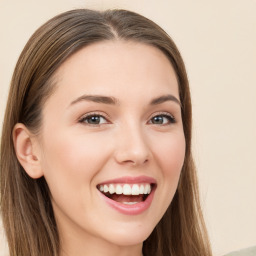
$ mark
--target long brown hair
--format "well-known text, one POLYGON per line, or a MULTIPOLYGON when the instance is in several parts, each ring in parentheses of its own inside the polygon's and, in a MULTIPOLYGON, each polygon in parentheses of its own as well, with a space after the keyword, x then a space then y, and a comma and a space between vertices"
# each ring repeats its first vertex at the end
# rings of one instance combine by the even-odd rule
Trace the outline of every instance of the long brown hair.
POLYGON ((151 45, 161 50, 168 58, 175 71, 178 80, 183 124, 186 143, 185 161, 182 170, 178 187, 172 202, 161 220, 143 245, 143 253, 147 256, 210 256, 211 254, 208 238, 199 202, 197 179, 191 152, 191 117, 192 117, 189 87, 185 67, 179 51, 167 33, 152 21, 138 14, 124 10, 110 10, 102 12, 83 9, 79 9, 63 13, 50 20, 38 29, 32 36, 26 45, 19 58, 12 79, 2 132, 0 168, 1 188, 1 209, 4 226, 9 246, 10 256, 59 256, 59 237, 50 198, 50 194, 45 178, 33 179, 28 176, 18 161, 15 152, 12 137, 12 131, 15 124, 19 122, 25 124, 29 130, 35 133, 40 132, 42 117, 41 112, 44 103, 54 90, 53 76, 60 65, 69 57, 80 49, 96 42, 107 40, 129 40, 151 45))

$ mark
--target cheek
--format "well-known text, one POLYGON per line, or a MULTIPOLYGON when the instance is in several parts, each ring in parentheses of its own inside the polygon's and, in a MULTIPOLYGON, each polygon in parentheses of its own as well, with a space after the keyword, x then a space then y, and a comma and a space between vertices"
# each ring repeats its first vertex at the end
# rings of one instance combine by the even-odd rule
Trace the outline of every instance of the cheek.
POLYGON ((54 190, 62 190, 64 186, 66 190, 69 188, 74 189, 72 193, 78 192, 79 193, 84 192, 82 190, 91 188, 88 186, 83 186, 86 181, 87 184, 92 182, 93 178, 100 170, 107 159, 110 150, 106 148, 108 144, 104 143, 99 138, 97 139, 93 136, 87 136, 63 134, 59 134, 55 136, 49 136, 44 142, 44 148, 43 165, 45 177, 50 188, 54 190))
POLYGON ((184 134, 181 132, 178 133, 172 134, 168 136, 160 142, 162 143, 157 143, 158 147, 154 147, 155 149, 155 155, 157 155, 158 163, 160 165, 164 175, 167 176, 179 175, 183 165, 185 154, 185 146, 186 148, 184 134))
POLYGON ((170 204, 176 191, 178 184, 182 167, 184 162, 185 152, 185 141, 184 134, 180 132, 181 133, 176 133, 168 136, 163 140, 158 145, 155 149, 155 154, 157 161, 158 166, 160 167, 161 172, 161 180, 160 182, 161 186, 159 189, 160 194, 159 195, 159 204, 161 204, 161 213, 163 214, 170 204))
POLYGON ((95 138, 95 136, 75 135, 64 134, 64 135, 54 137, 50 137, 44 144, 45 151, 47 155, 45 157, 50 163, 58 169, 64 166, 63 172, 67 167, 72 168, 74 172, 73 174, 78 173, 81 171, 86 172, 88 176, 88 170, 90 173, 91 166, 95 166, 95 163, 100 162, 100 160, 104 161, 104 158, 107 153, 106 144, 99 138, 95 138))

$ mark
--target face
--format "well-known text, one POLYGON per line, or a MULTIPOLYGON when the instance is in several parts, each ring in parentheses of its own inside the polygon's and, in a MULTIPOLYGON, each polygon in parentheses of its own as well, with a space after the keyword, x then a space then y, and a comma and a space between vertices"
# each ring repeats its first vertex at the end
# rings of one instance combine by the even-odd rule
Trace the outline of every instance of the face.
POLYGON ((43 124, 40 139, 40 159, 43 172, 51 193, 53 207, 62 241, 83 236, 84 241, 103 241, 110 244, 122 246, 129 246, 142 243, 150 234, 163 215, 170 204, 176 190, 185 154, 185 144, 179 99, 178 85, 174 71, 170 63, 164 54, 154 47, 140 43, 117 41, 110 41, 94 44, 84 48, 69 58, 58 70, 55 77, 56 81, 56 89, 46 102, 43 109, 43 124))

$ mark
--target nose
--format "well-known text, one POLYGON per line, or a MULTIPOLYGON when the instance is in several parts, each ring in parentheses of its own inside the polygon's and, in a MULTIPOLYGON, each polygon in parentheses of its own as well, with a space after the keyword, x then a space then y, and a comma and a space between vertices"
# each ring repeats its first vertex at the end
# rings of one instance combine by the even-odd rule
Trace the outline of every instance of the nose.
POLYGON ((142 165, 148 162, 150 158, 150 150, 148 144, 148 143, 145 132, 144 132, 138 127, 133 127, 129 126, 124 129, 120 129, 122 130, 116 138, 116 142, 115 159, 119 164, 125 164, 133 166, 137 166, 142 165))

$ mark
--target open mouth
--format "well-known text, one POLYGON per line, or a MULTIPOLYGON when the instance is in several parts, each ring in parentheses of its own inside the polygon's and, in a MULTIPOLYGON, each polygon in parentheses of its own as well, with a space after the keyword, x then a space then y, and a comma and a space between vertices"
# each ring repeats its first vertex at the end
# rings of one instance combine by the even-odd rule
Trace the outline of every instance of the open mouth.
POLYGON ((127 205, 134 205, 145 201, 152 191, 155 188, 156 184, 148 183, 142 183, 138 184, 101 184, 97 186, 97 188, 103 195, 116 202, 121 203, 127 205))

